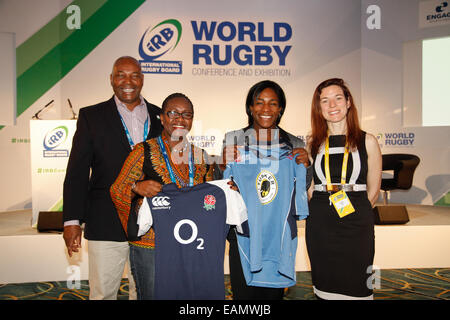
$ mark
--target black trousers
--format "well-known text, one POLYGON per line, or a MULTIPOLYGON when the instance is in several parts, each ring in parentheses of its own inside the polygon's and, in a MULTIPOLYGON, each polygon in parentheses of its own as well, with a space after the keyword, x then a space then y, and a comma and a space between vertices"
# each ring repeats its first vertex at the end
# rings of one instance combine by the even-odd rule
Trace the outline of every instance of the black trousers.
POLYGON ((229 260, 230 276, 231 288, 233 295, 233 300, 283 300, 284 288, 274 288, 250 286, 247 285, 245 279, 243 272, 239 254, 237 241, 234 229, 231 229, 228 239, 230 245, 229 250, 229 260))

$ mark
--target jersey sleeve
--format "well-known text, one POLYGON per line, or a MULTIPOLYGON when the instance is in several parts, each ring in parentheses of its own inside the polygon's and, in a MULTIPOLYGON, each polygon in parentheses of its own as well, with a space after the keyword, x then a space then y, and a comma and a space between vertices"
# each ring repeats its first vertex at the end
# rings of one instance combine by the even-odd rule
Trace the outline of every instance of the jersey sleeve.
MULTIPOLYGON (((238 165, 242 164, 244 163, 237 160, 235 161, 227 162, 226 167, 223 173, 223 179, 232 179, 235 173, 236 169, 233 169, 238 165)), ((244 148, 240 147, 239 146, 238 151, 239 153, 241 158, 244 157, 245 157, 245 153, 244 148)))
POLYGON ((232 165, 227 163, 226 168, 223 173, 223 179, 227 179, 227 180, 233 176, 232 169, 232 165))
POLYGON ((139 237, 147 233, 153 224, 153 221, 151 209, 148 202, 151 201, 150 198, 145 197, 139 210, 138 214, 137 223, 139 227, 138 231, 138 235, 139 237))
POLYGON ((222 179, 208 182, 222 189, 225 194, 227 211, 226 216, 226 223, 229 225, 235 225, 238 232, 243 232, 242 228, 242 224, 247 220, 247 209, 244 201, 240 193, 231 189, 228 183, 231 179, 222 179))
POLYGON ((306 186, 306 169, 302 163, 297 165, 294 161, 295 171, 295 187, 296 189, 295 198, 297 214, 300 220, 305 219, 309 214, 306 186))

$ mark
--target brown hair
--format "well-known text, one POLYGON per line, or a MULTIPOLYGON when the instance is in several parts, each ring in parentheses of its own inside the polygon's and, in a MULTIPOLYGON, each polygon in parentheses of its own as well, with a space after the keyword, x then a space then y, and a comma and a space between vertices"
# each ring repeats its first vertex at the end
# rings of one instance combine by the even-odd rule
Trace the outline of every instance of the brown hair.
POLYGON ((357 111, 354 101, 349 89, 342 79, 337 78, 333 78, 324 81, 318 85, 313 94, 311 109, 311 126, 312 130, 310 140, 310 147, 311 155, 314 159, 317 154, 322 143, 326 140, 328 127, 327 128, 327 123, 322 114, 320 103, 320 96, 324 88, 334 85, 339 86, 343 91, 345 98, 349 102, 349 106, 346 118, 347 128, 346 141, 348 142, 350 150, 354 150, 360 143, 363 135, 359 123, 357 111))

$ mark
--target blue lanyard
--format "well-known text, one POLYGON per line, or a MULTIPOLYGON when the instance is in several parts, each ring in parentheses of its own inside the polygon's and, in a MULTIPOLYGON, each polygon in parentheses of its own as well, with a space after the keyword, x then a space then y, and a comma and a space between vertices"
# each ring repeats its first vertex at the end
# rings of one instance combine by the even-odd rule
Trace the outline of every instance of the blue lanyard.
MULTIPOLYGON (((131 147, 132 148, 133 148, 135 144, 132 139, 130 134, 124 121, 122 117, 119 112, 119 114, 120 118, 124 127, 127 138, 131 147)), ((144 128, 143 141, 145 141, 147 137, 148 133, 148 129, 149 117, 148 114, 146 120, 144 124, 144 128)))
MULTIPOLYGON (((161 136, 159 136, 157 140, 164 158, 171 180, 174 183, 176 183, 176 179, 172 168, 170 164, 169 157, 166 150, 163 142, 161 136)), ((194 180, 193 155, 191 151, 191 146, 189 146, 189 176, 189 185, 190 187, 194 186, 194 180)))

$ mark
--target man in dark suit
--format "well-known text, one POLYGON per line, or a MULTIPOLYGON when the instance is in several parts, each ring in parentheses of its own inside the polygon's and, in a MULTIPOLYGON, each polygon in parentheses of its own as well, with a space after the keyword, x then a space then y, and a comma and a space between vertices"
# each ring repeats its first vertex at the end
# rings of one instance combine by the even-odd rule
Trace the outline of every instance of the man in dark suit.
POLYGON ((139 62, 131 57, 121 57, 115 61, 110 80, 115 95, 109 100, 80 110, 65 179, 63 195, 64 239, 70 256, 81 248, 81 224, 85 222, 84 235, 88 243, 90 299, 116 299, 125 265, 128 259, 129 251, 128 241, 111 198, 109 190, 119 173, 125 160, 135 144, 160 135, 162 129, 159 117, 160 108, 147 102, 140 94, 144 79, 139 62))

